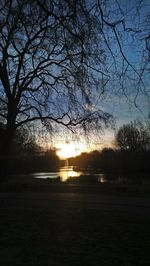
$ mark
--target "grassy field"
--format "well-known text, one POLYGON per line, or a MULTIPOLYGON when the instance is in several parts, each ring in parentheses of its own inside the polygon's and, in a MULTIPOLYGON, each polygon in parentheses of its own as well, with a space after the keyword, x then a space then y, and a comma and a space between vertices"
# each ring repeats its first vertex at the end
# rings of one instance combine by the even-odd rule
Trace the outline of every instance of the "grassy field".
POLYGON ((150 217, 144 216, 133 216, 99 210, 77 209, 66 209, 59 208, 51 210, 43 209, 0 209, 0 266, 59 266, 113 266, 150 266, 150 257, 149 253, 150 247, 150 217))
MULTIPOLYGON (((143 212, 144 215, 135 215, 128 212, 123 212, 90 209, 84 207, 84 205, 73 208, 69 200, 70 208, 62 204, 56 204, 56 208, 51 204, 51 208, 47 208, 42 205, 37 209, 33 203, 32 210, 29 202, 29 208, 23 207, 17 209, 16 206, 10 209, 8 204, 3 207, 3 202, 0 202, 0 266, 95 266, 150 266, 150 257, 149 253, 150 247, 150 215, 143 212)), ((23 179, 12 181, 4 186, 4 191, 12 192, 18 195, 25 192, 29 197, 38 191, 42 199, 42 192, 61 194, 62 193, 79 193, 87 198, 89 192, 98 195, 104 194, 106 198, 110 195, 120 195, 124 197, 132 196, 130 200, 135 197, 149 198, 150 194, 150 190, 149 186, 141 185, 127 186, 126 184, 122 186, 103 184, 95 186, 83 184, 78 187, 78 184, 68 185, 56 183, 49 183, 49 180, 23 179)))

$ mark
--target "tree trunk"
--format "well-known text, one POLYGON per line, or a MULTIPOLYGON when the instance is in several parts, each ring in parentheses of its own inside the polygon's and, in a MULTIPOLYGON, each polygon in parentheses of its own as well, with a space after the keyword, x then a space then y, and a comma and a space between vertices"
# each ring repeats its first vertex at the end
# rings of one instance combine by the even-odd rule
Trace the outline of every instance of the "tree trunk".
POLYGON ((0 182, 5 182, 7 179, 8 173, 9 175, 10 167, 10 153, 11 145, 14 133, 12 131, 6 130, 5 135, 2 146, 1 160, 0 173, 0 182))
POLYGON ((7 179, 8 174, 10 169, 9 170, 10 164, 10 151, 12 142, 15 132, 16 128, 15 124, 16 116, 16 112, 14 108, 11 108, 13 107, 9 105, 8 111, 7 122, 7 127, 4 134, 4 137, 1 149, 1 158, 0 175, 0 182, 6 181, 7 179))

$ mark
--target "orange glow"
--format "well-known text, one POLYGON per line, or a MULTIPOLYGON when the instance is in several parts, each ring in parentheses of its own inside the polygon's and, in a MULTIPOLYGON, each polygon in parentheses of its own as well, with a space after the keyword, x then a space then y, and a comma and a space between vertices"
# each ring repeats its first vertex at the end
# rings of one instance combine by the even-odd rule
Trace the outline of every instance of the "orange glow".
POLYGON ((68 181, 67 180, 71 177, 79 177, 81 174, 81 172, 77 172, 73 170, 73 167, 65 167, 61 169, 59 175, 62 182, 68 181))
POLYGON ((74 157, 82 153, 83 152, 87 152, 89 151, 86 146, 87 145, 85 145, 81 143, 78 143, 71 142, 67 143, 61 143, 56 145, 57 150, 58 148, 57 154, 60 158, 65 159, 69 158, 70 157, 74 157))

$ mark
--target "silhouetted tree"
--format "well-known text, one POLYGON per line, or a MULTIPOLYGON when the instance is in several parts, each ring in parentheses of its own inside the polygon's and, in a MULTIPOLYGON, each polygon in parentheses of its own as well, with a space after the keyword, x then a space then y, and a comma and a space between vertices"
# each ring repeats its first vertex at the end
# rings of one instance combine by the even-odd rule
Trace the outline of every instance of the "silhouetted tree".
POLYGON ((85 128, 88 122, 92 125, 103 122, 107 123, 111 116, 101 110, 90 108, 95 88, 99 87, 98 80, 100 81, 104 75, 107 78, 103 65, 104 61, 104 53, 100 44, 96 39, 99 27, 93 14, 88 10, 86 2, 76 1, 58 1, 26 0, 20 1, 2 0, 0 4, 0 104, 1 109, 0 116, 6 126, 5 137, 3 144, 5 153, 8 152, 15 130, 22 125, 39 120, 47 127, 51 128, 53 123, 55 123, 69 127, 81 125, 85 128), (96 66, 99 62, 101 66, 96 66), (97 77, 93 73, 97 73, 97 77))
POLYGON ((12 155, 16 154, 25 155, 33 155, 38 153, 39 151, 40 153, 40 149, 39 144, 38 146, 35 139, 35 135, 31 134, 29 130, 22 128, 18 128, 15 133, 12 142, 10 149, 11 156, 12 155))
MULTIPOLYGON (((39 150, 40 152, 40 148, 37 144, 35 139, 35 135, 31 134, 32 133, 28 130, 24 128, 18 128, 15 132, 14 136, 13 137, 9 152, 10 157, 11 156, 19 154, 20 156, 24 154, 33 154, 38 152, 39 150)), ((0 124, 0 156, 4 155, 3 154, 3 152, 2 148, 5 137, 6 131, 6 127, 2 124, 0 124)))
POLYGON ((0 125, 0 155, 1 153, 3 144, 5 133, 5 127, 1 122, 0 125))
POLYGON ((119 147, 123 150, 138 151, 142 151, 150 149, 150 130, 149 125, 148 125, 145 123, 144 123, 136 121, 132 122, 130 124, 124 125, 119 129, 116 135, 116 142, 119 147))
POLYGON ((146 75, 146 84, 143 79, 147 73, 147 65, 149 61, 149 30, 144 26, 142 16, 146 19, 148 12, 143 10, 143 1, 137 1, 132 8, 115 1, 111 5, 111 1, 105 1, 95 0, 91 2, 84 0, 70 0, 52 1, 42 0, 24 0, 20 1, 4 0, 0 0, 0 7, 0 121, 4 124, 6 129, 2 145, 3 153, 7 155, 16 130, 18 128, 26 124, 30 125, 31 122, 39 121, 50 130, 56 124, 65 126, 71 129, 81 125, 84 130, 88 129, 99 128, 111 121, 111 116, 101 108, 101 100, 105 98, 105 92, 109 92, 112 88, 116 88, 115 92, 120 95, 125 95, 128 99, 131 94, 130 88, 137 88, 132 95, 132 102, 137 103, 138 95, 144 94, 149 97, 149 93, 146 89, 148 82, 146 75), (126 49, 127 41, 134 46, 134 50, 136 50, 135 57, 126 49), (138 71, 135 61, 139 61, 140 69, 138 71), (134 85, 138 79, 138 88, 134 85), (131 26, 131 19, 136 22, 131 26), (134 14, 129 10, 134 10, 134 14), (105 89, 107 84, 108 90, 105 89), (142 47, 141 51, 138 50, 142 47))
POLYGON ((72 1, 63 0, 59 1, 33 0, 14 1, 10 0, 1 0, 0 5, 0 114, 1 120, 6 126, 6 131, 4 145, 5 153, 8 150, 14 133, 17 128, 25 124, 38 120, 50 129, 55 123, 69 127, 81 125, 84 129, 88 127, 88 129, 93 128, 95 125, 101 127, 103 122, 107 123, 111 117, 108 113, 104 112, 100 107, 98 99, 103 99, 106 91, 106 85, 112 88, 113 81, 117 92, 129 97, 131 93, 125 86, 126 84, 133 88, 138 79, 138 90, 131 94, 133 97, 132 102, 136 103, 138 95, 144 91, 145 95, 149 96, 148 91, 145 90, 147 84, 144 83, 143 78, 146 68, 146 62, 142 63, 144 50, 146 54, 145 59, 149 53, 149 31, 146 23, 148 15, 148 5, 144 12, 144 1, 136 1, 136 3, 131 3, 128 7, 117 1, 102 1, 98 0, 90 1, 70 0, 72 1), (124 49, 127 44, 127 39, 132 45, 136 43, 134 47, 135 54, 141 67, 139 72, 134 64, 135 60, 130 55, 128 49, 124 49), (119 90, 119 84, 121 84, 121 90, 119 90), (144 90, 140 89, 143 85, 144 90))

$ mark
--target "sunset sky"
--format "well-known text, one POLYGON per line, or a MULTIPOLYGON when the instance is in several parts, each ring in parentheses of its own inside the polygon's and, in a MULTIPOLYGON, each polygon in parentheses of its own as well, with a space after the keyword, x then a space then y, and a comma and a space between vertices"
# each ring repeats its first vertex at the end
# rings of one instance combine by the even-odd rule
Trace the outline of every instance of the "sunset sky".
POLYGON ((145 103, 145 105, 140 112, 140 110, 133 107, 131 109, 130 107, 127 103, 121 104, 120 102, 120 105, 116 106, 112 106, 112 108, 115 111, 111 113, 114 114, 115 121, 116 121, 114 129, 110 128, 106 129, 102 132, 99 133, 99 138, 98 136, 92 137, 92 140, 88 140, 86 141, 83 136, 83 140, 77 140, 79 139, 72 141, 70 137, 69 142, 65 136, 54 140, 53 145, 58 149, 57 154, 58 154, 60 158, 65 159, 63 158, 73 157, 78 155, 83 152, 89 152, 92 150, 100 150, 106 147, 109 148, 109 147, 114 148, 115 146, 114 144, 115 134, 117 131, 117 129, 123 125, 135 120, 146 120, 148 116, 148 104, 145 103))
POLYGON ((131 64, 133 67, 128 66, 127 74, 130 78, 123 81, 122 86, 125 86, 125 96, 119 92, 121 78, 117 80, 116 70, 120 74, 120 69, 124 67, 125 62, 122 62, 120 48, 116 41, 114 43, 113 33, 109 32, 112 39, 111 48, 117 59, 115 67, 112 59, 106 57, 107 64, 109 65, 112 72, 112 81, 108 85, 105 99, 101 101, 101 108, 109 113, 113 115, 115 123, 115 130, 109 129, 105 130, 99 134, 99 139, 93 137, 87 145, 80 142, 77 144, 72 142, 63 144, 58 142, 56 146, 60 148, 59 155, 63 157, 63 155, 76 155, 82 151, 89 151, 93 149, 101 149, 104 147, 113 147, 115 134, 118 128, 123 125, 135 120, 147 120, 150 109, 150 102, 149 98, 150 88, 150 80, 149 71, 150 63, 147 62, 145 74, 143 77, 144 88, 140 83, 136 83, 138 78, 136 75, 135 71, 138 71, 143 64, 144 57, 147 54, 144 52, 145 42, 144 38, 149 31, 149 27, 146 23, 146 18, 148 22, 150 9, 149 1, 146 0, 141 2, 139 17, 136 8, 137 1, 118 1, 122 10, 122 17, 120 13, 115 13, 116 5, 117 1, 113 1, 110 9, 109 20, 111 21, 119 19, 125 19, 126 27, 134 29, 143 32, 133 36, 131 31, 124 32, 122 26, 118 24, 118 31, 121 35, 121 39, 122 50, 126 58, 131 64), (118 86, 118 94, 114 93, 114 92, 118 86), (115 77, 116 80, 113 80, 113 72, 115 77), (146 97, 145 91, 148 93, 146 97))
POLYGON ((60 157, 67 157, 74 156, 83 152, 88 152, 94 149, 100 149, 114 146, 114 136, 119 127, 134 120, 147 120, 150 112, 150 79, 149 75, 150 63, 149 57, 150 49, 150 4, 149 0, 92 1, 87 0, 75 2, 64 1, 45 1, 45 5, 30 1, 21 5, 21 2, 13 1, 2 6, 1 19, 3 21, 0 35, 1 41, 0 56, 2 63, 0 90, 0 122, 5 125, 8 135, 5 139, 9 147, 9 138, 13 138, 14 129, 33 123, 35 127, 43 128, 53 133, 47 137, 37 136, 37 141, 46 149, 55 147, 60 157), (15 27, 11 27, 14 19, 16 22, 15 27), (72 135, 65 127, 71 128, 72 135), (84 130, 88 132, 85 139, 84 130), (73 133, 76 126, 77 134, 73 133), (105 130, 95 131, 101 128, 105 130), (79 126, 83 127, 81 132, 79 126))

